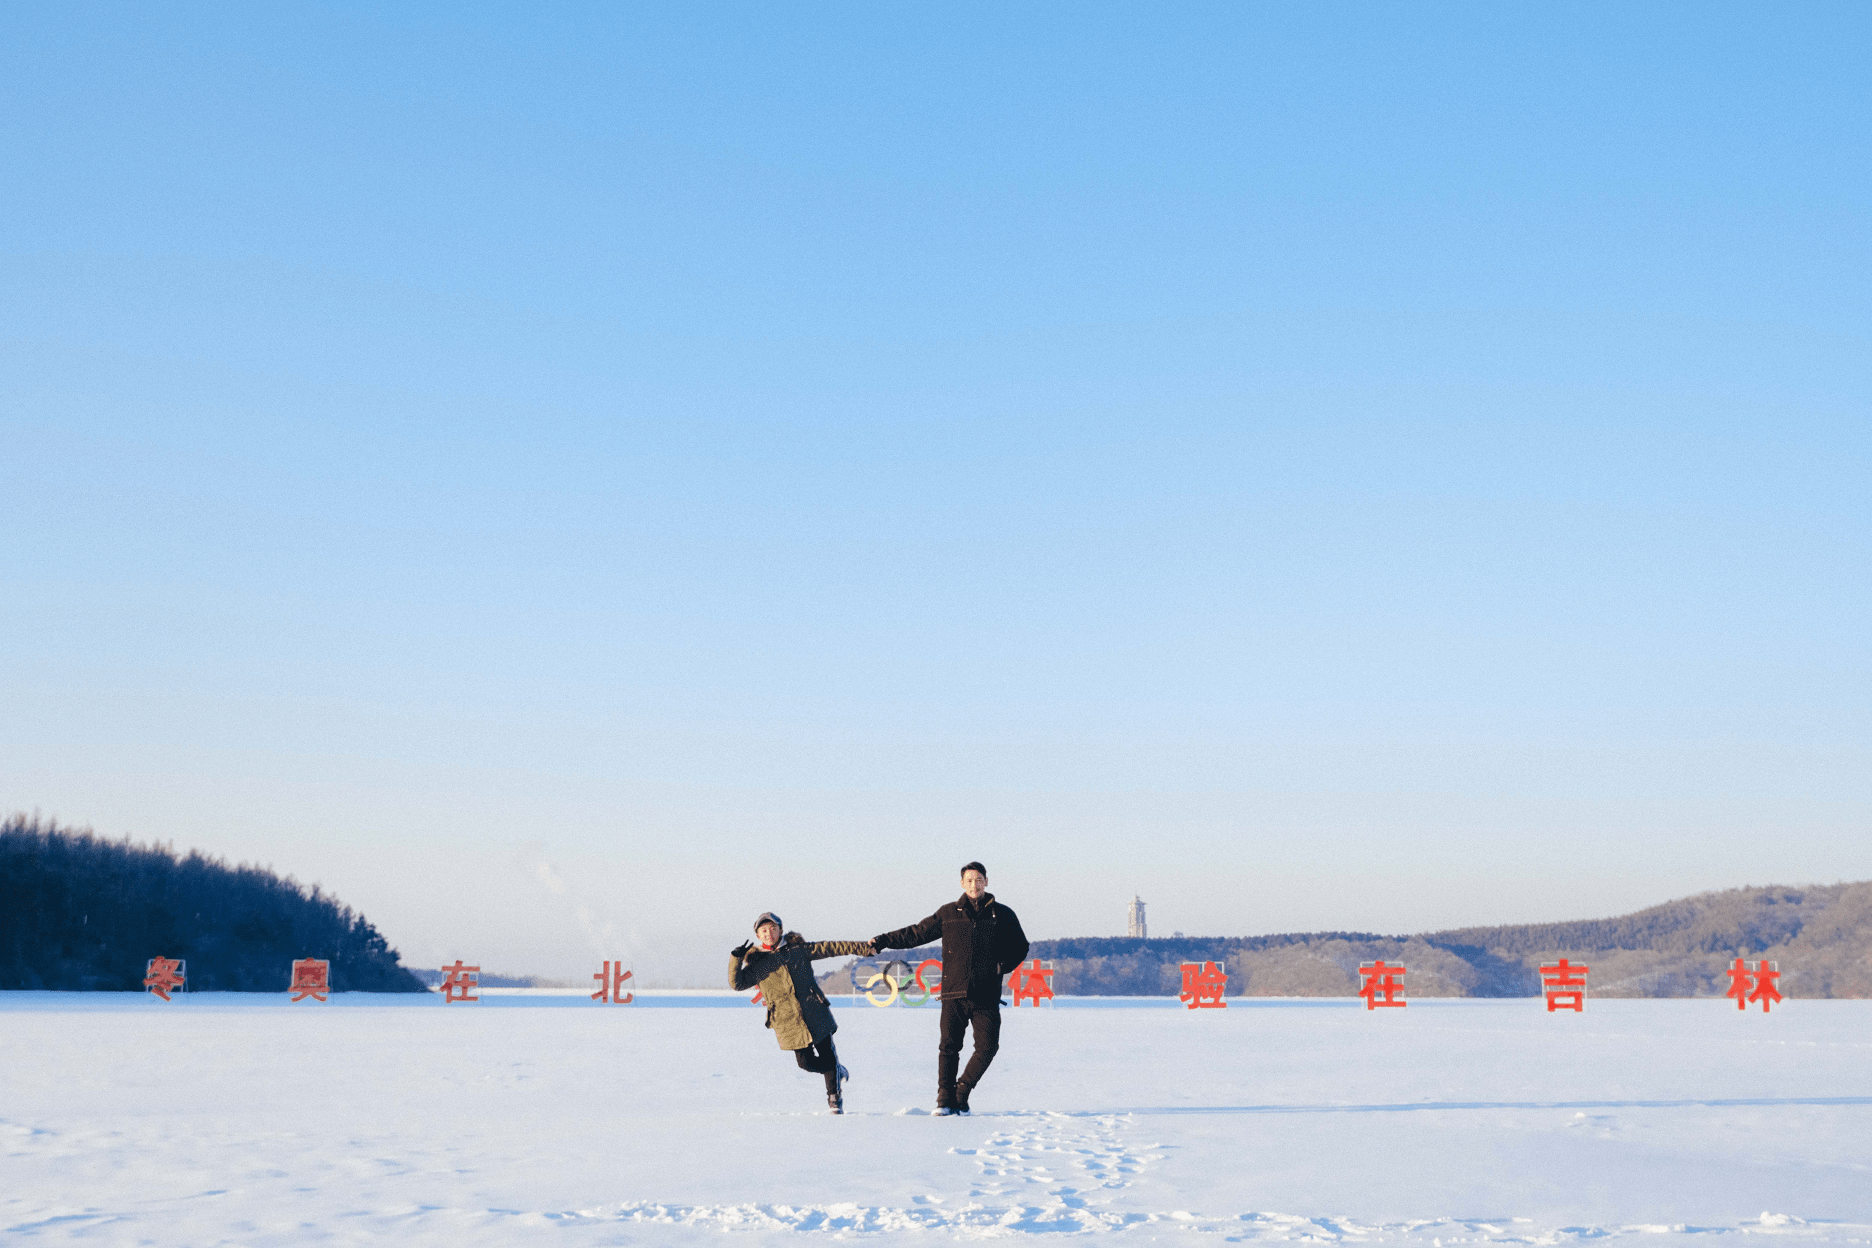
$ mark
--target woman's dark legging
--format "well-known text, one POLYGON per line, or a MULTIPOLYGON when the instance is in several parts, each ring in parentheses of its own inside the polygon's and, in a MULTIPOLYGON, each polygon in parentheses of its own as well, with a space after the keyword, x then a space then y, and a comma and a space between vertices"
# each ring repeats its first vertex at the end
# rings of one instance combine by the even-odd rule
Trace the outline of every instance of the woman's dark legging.
POLYGON ((810 1046, 794 1051, 798 1065, 806 1071, 824 1074, 828 1096, 838 1096, 837 1065, 837 1055, 831 1034, 810 1046))

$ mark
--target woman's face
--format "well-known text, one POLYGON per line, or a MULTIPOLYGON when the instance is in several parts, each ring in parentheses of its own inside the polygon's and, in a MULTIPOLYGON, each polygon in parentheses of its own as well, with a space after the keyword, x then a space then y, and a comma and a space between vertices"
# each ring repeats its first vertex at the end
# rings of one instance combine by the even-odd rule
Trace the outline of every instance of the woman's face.
POLYGON ((765 948, 771 949, 777 945, 781 936, 781 931, 778 925, 770 923, 766 923, 759 926, 756 930, 757 941, 765 948))

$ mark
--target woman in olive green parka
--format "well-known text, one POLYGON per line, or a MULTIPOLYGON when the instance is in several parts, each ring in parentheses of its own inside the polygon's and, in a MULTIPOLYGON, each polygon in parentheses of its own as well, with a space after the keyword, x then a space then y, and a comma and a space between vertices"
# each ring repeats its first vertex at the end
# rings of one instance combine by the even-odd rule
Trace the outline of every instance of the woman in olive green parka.
POLYGON ((796 932, 781 936, 785 926, 777 915, 766 911, 755 922, 756 939, 731 950, 730 985, 739 992, 758 984, 767 1010, 767 1026, 773 1030, 781 1048, 793 1052, 801 1069, 824 1074, 831 1113, 842 1113, 842 1084, 850 1075, 839 1062, 831 1035, 838 1029, 828 1001, 812 973, 812 961, 833 957, 871 954, 870 942, 807 942, 796 932))

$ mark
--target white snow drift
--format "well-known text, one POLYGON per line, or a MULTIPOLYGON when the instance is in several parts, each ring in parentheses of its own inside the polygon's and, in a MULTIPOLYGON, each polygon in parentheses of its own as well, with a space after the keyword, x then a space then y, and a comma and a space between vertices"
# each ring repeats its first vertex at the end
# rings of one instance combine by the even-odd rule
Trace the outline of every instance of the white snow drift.
POLYGON ((0 1232, 17 1239, 189 1245, 585 1243, 794 1242, 803 1236, 922 1241, 1066 1234, 1187 1240, 1550 1244, 1635 1236, 1771 1236, 1805 1242, 1872 1243, 1872 1001, 1792 1001, 1768 1017, 1718 1001, 1594 1000, 1584 1016, 1545 1014, 1538 1000, 1416 1002, 1405 1010, 1366 1012, 1359 1002, 1237 1001, 1227 1011, 1073 1006, 1008 1014, 1002 1053, 965 1119, 933 1118, 935 1010, 839 1008, 841 1053, 854 1072, 845 1118, 825 1116, 819 1078, 799 1072, 742 1002, 655 999, 609 1008, 573 996, 493 995, 482 1004, 443 1006, 437 998, 342 996, 325 1005, 229 994, 162 1002, 139 995, 0 993, 0 1232))

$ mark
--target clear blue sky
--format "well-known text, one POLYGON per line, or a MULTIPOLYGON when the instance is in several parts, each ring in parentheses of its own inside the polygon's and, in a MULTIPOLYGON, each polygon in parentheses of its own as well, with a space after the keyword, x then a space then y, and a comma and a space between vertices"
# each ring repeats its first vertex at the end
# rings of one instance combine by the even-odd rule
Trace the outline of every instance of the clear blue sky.
POLYGON ((931 911, 975 856, 1036 936, 1118 933, 1135 890, 1164 934, 1429 927, 1612 914, 1711 887, 1872 877, 1872 228, 1872 8, 1702 3, 1635 6, 838 6, 14 7, 0 33, 0 806, 276 866, 361 907, 408 956, 575 975, 603 948, 653 975, 703 978, 768 906, 816 938, 860 938, 931 911))

